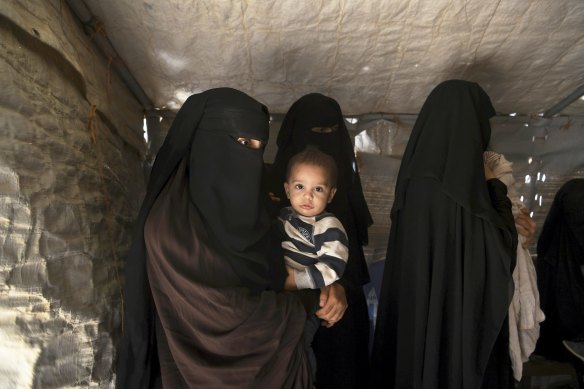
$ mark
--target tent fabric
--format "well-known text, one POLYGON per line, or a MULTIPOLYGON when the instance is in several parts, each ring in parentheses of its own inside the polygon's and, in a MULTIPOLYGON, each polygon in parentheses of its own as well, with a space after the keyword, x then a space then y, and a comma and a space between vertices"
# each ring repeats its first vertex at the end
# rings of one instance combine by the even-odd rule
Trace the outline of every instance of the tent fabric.
MULTIPOLYGON (((310 0, 272 0, 256 2, 218 1, 143 2, 110 0, 85 0, 116 49, 155 106, 177 109, 188 95, 214 87, 229 86, 244 91, 267 105, 271 112, 284 113, 295 100, 308 93, 319 92, 337 99, 344 113, 351 115, 372 112, 417 113, 430 90, 441 81, 454 77, 481 83, 500 113, 536 114, 552 107, 584 82, 584 3, 579 0, 543 3, 508 0, 493 2, 474 0, 459 2, 439 0, 429 2, 392 0, 332 1, 315 3, 310 0)), ((584 115, 584 102, 578 101, 565 112, 575 115, 584 115)))

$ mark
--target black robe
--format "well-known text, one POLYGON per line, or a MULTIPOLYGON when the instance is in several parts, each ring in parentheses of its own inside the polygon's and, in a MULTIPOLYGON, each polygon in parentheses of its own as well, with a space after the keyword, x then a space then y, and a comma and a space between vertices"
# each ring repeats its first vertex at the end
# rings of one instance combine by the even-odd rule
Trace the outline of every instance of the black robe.
POLYGON ((397 180, 395 201, 391 212, 392 222, 379 303, 372 355, 372 388, 441 388, 456 389, 481 388, 487 368, 488 385, 501 388, 512 384, 511 368, 504 338, 507 310, 513 294, 512 272, 514 267, 517 238, 505 185, 496 179, 485 181, 482 154, 488 144, 490 136, 489 118, 494 114, 489 98, 477 84, 452 79, 441 84, 432 91, 421 110, 406 149, 397 180))
POLYGON ((362 285, 370 280, 362 247, 368 241, 368 228, 373 222, 364 197, 354 155, 353 146, 338 103, 332 98, 314 92, 302 97, 293 104, 284 118, 278 137, 278 151, 271 171, 268 189, 282 200, 273 214, 275 216, 281 207, 289 205, 284 192, 283 184, 286 178, 286 170, 289 159, 310 144, 333 157, 337 165, 338 173, 337 191, 333 200, 327 207, 343 224, 349 240, 349 257, 343 277, 338 281, 344 287, 348 303, 348 308, 344 315, 343 319, 330 328, 320 327, 314 339, 313 346, 317 360, 317 373, 316 384, 318 388, 361 388, 367 385, 369 364, 368 360, 369 318, 362 285), (314 127, 333 127, 337 130, 327 133, 313 132, 314 127))
POLYGON ((562 345, 562 340, 584 339, 584 279, 581 268, 584 264, 584 179, 575 179, 569 181, 562 186, 555 197, 544 224, 538 241, 536 266, 541 307, 547 318, 542 324, 536 349, 536 353, 555 360, 571 361, 581 365, 562 345))
POLYGON ((306 312, 296 296, 268 290, 282 288, 285 272, 282 255, 274 256, 269 235, 271 225, 261 187, 263 167, 262 151, 246 147, 237 139, 248 138, 267 141, 269 115, 265 107, 245 94, 229 88, 219 88, 189 97, 177 115, 153 166, 146 196, 138 217, 136 236, 127 259, 125 270, 124 333, 119 350, 116 386, 120 388, 148 388, 161 383, 167 387, 300 388, 310 387, 311 379, 303 341, 303 334, 306 312))

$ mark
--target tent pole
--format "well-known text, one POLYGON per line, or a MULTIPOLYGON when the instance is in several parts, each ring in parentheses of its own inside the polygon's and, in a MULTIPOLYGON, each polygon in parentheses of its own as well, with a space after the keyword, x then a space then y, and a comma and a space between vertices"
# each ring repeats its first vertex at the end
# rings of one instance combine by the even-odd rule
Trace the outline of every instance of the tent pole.
POLYGON ((122 80, 142 106, 145 111, 153 109, 153 104, 142 88, 132 74, 123 60, 117 53, 111 42, 104 31, 98 27, 100 23, 98 19, 93 15, 83 0, 67 0, 67 3, 75 15, 80 21, 83 26, 85 32, 95 43, 104 56, 111 61, 113 67, 122 80))
POLYGON ((556 104, 548 110, 544 112, 543 117, 548 118, 552 117, 556 115, 579 98, 584 95, 584 84, 577 88, 569 95, 556 104))

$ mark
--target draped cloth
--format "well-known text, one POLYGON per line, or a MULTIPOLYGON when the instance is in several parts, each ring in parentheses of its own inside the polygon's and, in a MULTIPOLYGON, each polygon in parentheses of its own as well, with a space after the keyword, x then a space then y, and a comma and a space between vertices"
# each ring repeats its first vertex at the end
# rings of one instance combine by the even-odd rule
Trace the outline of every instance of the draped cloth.
POLYGON ((302 336, 306 313, 297 297, 287 293, 277 293, 273 290, 281 288, 285 274, 282 256, 276 256, 270 236, 270 221, 261 187, 263 170, 262 149, 250 149, 237 140, 243 137, 266 142, 268 137, 268 113, 265 107, 242 92, 221 87, 189 97, 177 115, 155 161, 144 201, 138 217, 136 235, 125 267, 125 327, 118 359, 117 388, 150 388, 160 380, 165 387, 304 388, 312 384, 302 336))
POLYGON ((344 287, 348 303, 348 308, 344 315, 343 319, 330 328, 321 327, 316 334, 313 345, 317 360, 317 373, 316 384, 318 388, 361 388, 367 385, 369 364, 368 359, 369 317, 362 285, 370 280, 362 247, 368 240, 368 227, 373 223, 363 192, 354 154, 353 145, 338 103, 333 99, 318 93, 311 93, 300 98, 291 107, 285 116, 277 140, 278 150, 271 171, 267 189, 281 199, 278 209, 289 205, 284 192, 283 184, 286 178, 286 168, 291 157, 311 145, 332 156, 338 169, 337 191, 327 210, 335 215, 341 222, 346 230, 349 242, 349 256, 344 274, 338 282, 344 287), (312 129, 330 127, 333 132, 317 132, 312 129))
MULTIPOLYGON (((527 239, 520 234, 518 238, 516 267, 513 272, 513 278, 515 290, 509 309, 509 351, 515 380, 520 381, 522 377, 523 363, 528 361, 529 357, 535 349, 540 332, 540 323, 546 318, 540 306, 540 301, 535 266, 528 249, 522 246, 527 239)), ((485 163, 489 165, 496 177, 507 186, 507 197, 511 200, 513 216, 517 216, 524 207, 514 186, 515 182, 512 172, 512 164, 502 155, 492 151, 486 151, 484 155, 485 163)))
POLYGON ((584 179, 574 179, 565 183, 557 193, 542 228, 538 242, 536 268, 542 308, 546 315, 546 320, 542 323, 540 337, 537 345, 536 352, 550 359, 572 361, 573 357, 566 351, 562 344, 562 340, 584 339, 584 278, 582 271, 584 264, 584 179))
POLYGON ((496 179, 485 181, 482 155, 490 139, 489 119, 495 113, 488 96, 478 84, 459 80, 450 80, 440 84, 431 92, 423 106, 415 124, 404 155, 397 180, 395 201, 391 213, 392 223, 378 309, 376 328, 372 352, 372 379, 374 388, 472 388, 513 386, 508 352, 506 318, 513 291, 512 272, 514 267, 517 236, 505 185, 496 179))

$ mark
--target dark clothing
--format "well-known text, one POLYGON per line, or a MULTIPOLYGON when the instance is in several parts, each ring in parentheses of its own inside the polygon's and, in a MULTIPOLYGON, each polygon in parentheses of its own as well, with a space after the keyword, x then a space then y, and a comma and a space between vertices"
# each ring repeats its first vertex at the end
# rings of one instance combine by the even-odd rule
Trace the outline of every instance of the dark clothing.
POLYGON ((511 359, 509 351, 509 331, 508 316, 504 322, 500 332, 494 344, 486 367, 481 386, 481 389, 515 389, 516 386, 512 368, 510 368, 511 364, 511 359))
POLYGON ((222 87, 189 97, 179 112, 153 166, 147 193, 138 219, 137 234, 126 264, 124 334, 118 358, 117 388, 148 388, 162 383, 164 387, 305 388, 311 385, 310 371, 304 346, 303 333, 306 313, 299 299, 293 294, 270 291, 282 287, 285 273, 281 251, 279 257, 270 252, 274 246, 269 238, 271 223, 266 211, 260 185, 262 178, 262 150, 250 149, 237 142, 238 136, 266 141, 268 134, 268 112, 262 105, 239 91, 222 87))
POLYGON ((543 226, 538 242, 537 251, 538 255, 536 265, 541 307, 547 318, 542 324, 536 349, 536 353, 551 359, 565 361, 572 361, 576 359, 562 345, 561 340, 584 339, 584 279, 581 268, 584 264, 584 179, 574 179, 564 184, 557 193, 543 226))
MULTIPOLYGON (((495 243, 504 239, 503 232, 471 214, 455 203, 440 190, 439 183, 432 179, 423 178, 410 180, 407 196, 417 206, 404 208, 393 225, 378 312, 373 353, 374 388, 479 388, 494 343, 500 332, 506 328, 503 324, 512 294, 510 282, 512 267, 509 248, 495 243), (426 243, 425 236, 432 238, 426 243), (397 258, 408 258, 399 262, 397 258)), ((490 180, 489 185, 497 186, 498 201, 504 203, 506 188, 499 180, 490 180)), ((507 347, 504 352, 509 360, 507 347)), ((510 360, 507 369, 511 373, 510 360)), ((511 215, 510 228, 514 223, 511 215)))
POLYGON ((344 388, 367 388, 369 376, 369 351, 368 347, 369 333, 369 326, 367 305, 363 290, 360 286, 355 289, 346 286, 345 290, 348 306, 342 319, 330 328, 320 327, 313 341, 313 346, 317 360, 317 370, 316 387, 329 389, 344 388))
POLYGON ((517 236, 505 185, 497 179, 485 181, 482 154, 488 143, 490 135, 489 118, 494 112, 487 95, 477 84, 461 81, 448 81, 435 88, 426 101, 416 122, 402 161, 396 187, 396 197, 391 213, 392 223, 378 309, 372 356, 372 388, 397 388, 460 389, 505 386, 513 383, 507 345, 494 348, 496 342, 505 342, 506 317, 513 292, 512 272, 514 267, 517 236))
POLYGON ((349 306, 342 319, 331 328, 320 327, 313 342, 318 364, 316 385, 319 389, 326 388, 361 388, 367 385, 369 375, 368 360, 369 318, 362 286, 370 280, 362 247, 368 240, 368 228, 373 222, 364 197, 354 155, 353 145, 345 124, 340 107, 334 99, 317 93, 312 93, 302 97, 293 104, 284 119, 278 137, 278 150, 271 172, 267 189, 283 200, 278 207, 288 206, 283 186, 285 180, 288 161, 296 154, 311 145, 332 156, 336 163, 338 171, 337 191, 327 210, 335 215, 344 226, 349 242, 349 256, 345 271, 338 283, 344 287, 349 306), (336 131, 324 133, 312 131, 316 128, 330 127, 336 131))
MULTIPOLYGON (((225 260, 206 243, 208 239, 195 209, 189 201, 186 186, 184 162, 160 195, 151 210, 144 229, 144 235, 148 253, 147 272, 154 302, 164 333, 157 332, 157 339, 165 338, 172 357, 161 361, 163 387, 172 388, 188 387, 255 388, 292 387, 302 388, 302 380, 287 382, 290 369, 308 375, 303 343, 299 342, 304 328, 305 313, 298 301, 290 294, 267 292, 254 296, 248 288, 237 286, 239 282, 237 275, 225 260), (187 212, 176 213, 177 208, 187 212), (166 374, 168 368, 173 374, 166 374)), ((302 378, 308 382, 308 376, 302 378)))
POLYGON ((305 346, 306 351, 310 364, 312 375, 313 382, 316 380, 317 365, 316 356, 313 349, 312 344, 315 335, 321 325, 321 322, 316 315, 312 314, 313 315, 307 315, 304 332, 305 346))

